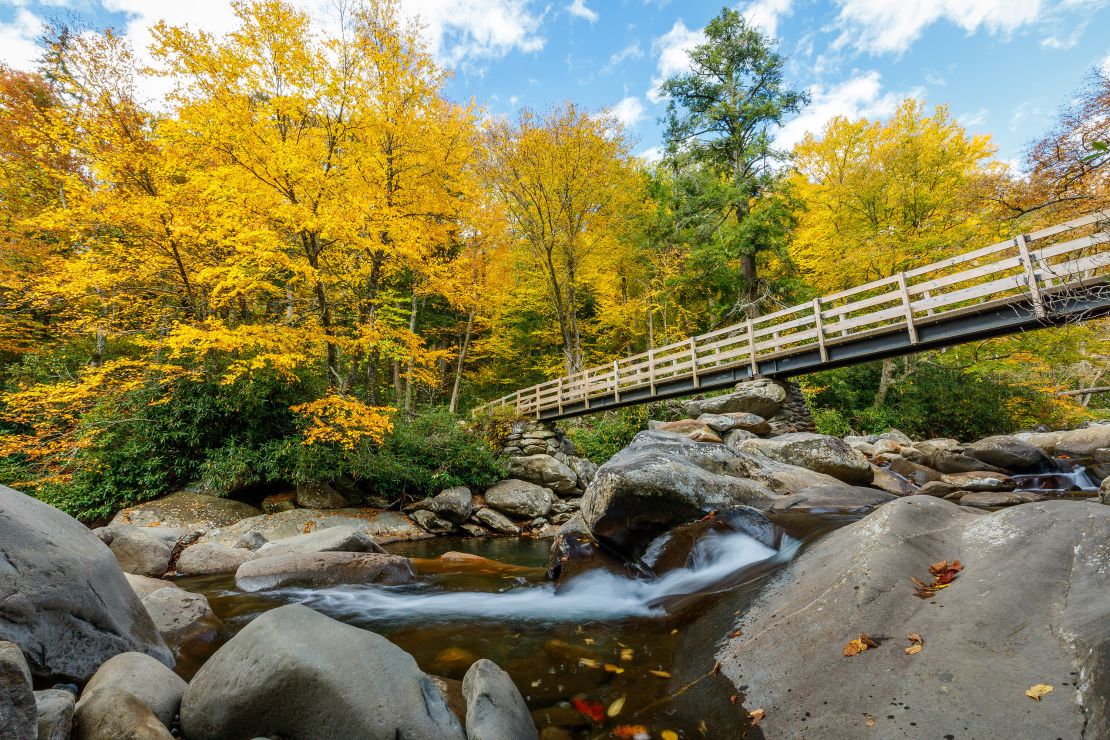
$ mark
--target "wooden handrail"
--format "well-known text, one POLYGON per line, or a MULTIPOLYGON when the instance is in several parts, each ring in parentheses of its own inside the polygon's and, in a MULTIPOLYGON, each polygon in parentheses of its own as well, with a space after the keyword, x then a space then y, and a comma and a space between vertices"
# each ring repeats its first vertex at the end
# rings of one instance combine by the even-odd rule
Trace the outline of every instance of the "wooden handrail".
POLYGON ((761 359, 818 351, 823 362, 828 362, 828 349, 855 336, 883 331, 907 332, 911 344, 918 344, 918 322, 943 320, 947 314, 1002 301, 1030 303, 1037 317, 1046 316, 1043 290, 1051 288, 1054 293, 1106 273, 1110 265, 1110 212, 1102 211, 899 273, 761 316, 633 355, 511 393, 485 406, 514 405, 517 411, 540 418, 543 411, 556 410, 561 414, 565 405, 580 402, 589 410, 591 400, 608 397, 619 403, 623 393, 645 387, 653 398, 660 383, 689 379, 696 389, 704 372, 748 366, 755 377, 761 359), (1061 235, 1067 237, 1035 250, 1029 245, 1061 235), (1077 237, 1069 233, 1090 225, 1100 230, 1077 237), (846 299, 880 290, 857 300, 840 303, 846 299), (988 264, 975 263, 990 257, 988 264))

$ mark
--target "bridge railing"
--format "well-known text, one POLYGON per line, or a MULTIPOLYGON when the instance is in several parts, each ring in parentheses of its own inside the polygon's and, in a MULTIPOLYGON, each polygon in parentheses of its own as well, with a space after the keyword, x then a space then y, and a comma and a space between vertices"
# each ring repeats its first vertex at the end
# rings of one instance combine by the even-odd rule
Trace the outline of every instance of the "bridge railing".
POLYGON ((916 344, 918 327, 966 312, 979 311, 1006 303, 1030 302, 1038 316, 1045 316, 1047 304, 1067 291, 1093 281, 1110 279, 1110 212, 1099 212, 919 267, 710 332, 525 388, 486 404, 483 408, 512 405, 519 415, 538 415, 547 410, 562 412, 565 405, 582 403, 588 410, 591 400, 606 397, 619 401, 622 393, 647 387, 653 397, 658 383, 689 378, 699 388, 699 374, 747 365, 757 374, 759 362, 817 350, 826 362, 830 346, 890 331, 908 331, 911 343, 916 344))

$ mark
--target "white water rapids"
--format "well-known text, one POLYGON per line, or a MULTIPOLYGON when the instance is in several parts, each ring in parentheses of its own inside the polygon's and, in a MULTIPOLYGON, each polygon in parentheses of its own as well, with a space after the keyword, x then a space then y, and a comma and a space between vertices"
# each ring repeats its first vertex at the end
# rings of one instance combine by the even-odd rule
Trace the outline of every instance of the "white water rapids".
POLYGON ((665 613, 662 603, 671 598, 712 591, 716 585, 732 584, 731 577, 751 565, 785 562, 792 558, 800 545, 799 541, 784 536, 780 550, 775 550, 742 533, 703 537, 695 547, 689 567, 674 570, 656 578, 630 578, 599 569, 578 575, 557 589, 551 584, 521 586, 500 592, 456 592, 433 590, 429 587, 360 585, 331 587, 319 589, 292 588, 271 592, 339 618, 389 620, 461 618, 524 621, 612 620, 630 617, 660 616, 665 613))

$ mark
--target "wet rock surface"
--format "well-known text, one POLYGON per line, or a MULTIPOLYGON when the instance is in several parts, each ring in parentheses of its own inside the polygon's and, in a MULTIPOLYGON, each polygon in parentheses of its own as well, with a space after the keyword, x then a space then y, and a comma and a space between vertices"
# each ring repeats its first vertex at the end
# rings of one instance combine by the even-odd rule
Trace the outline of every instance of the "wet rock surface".
POLYGON ((760 726, 766 737, 858 737, 871 732, 883 737, 1100 737, 1110 731, 1110 573, 1105 566, 1110 550, 1110 510, 1093 503, 1058 501, 1028 504, 987 514, 928 496, 910 496, 888 503, 862 520, 823 537, 772 580, 738 624, 744 636, 727 642, 718 652, 723 674, 744 691, 745 706, 765 708, 766 718, 760 726), (911 577, 928 579, 931 562, 959 559, 964 567, 952 584, 926 600, 915 597, 911 577), (874 637, 880 647, 846 658, 842 647, 862 632, 874 637), (1054 684, 1056 693, 1037 703, 1023 694, 1032 684, 1054 684), (910 632, 924 637, 924 648, 914 656, 904 652, 910 632), (874 729, 865 727, 865 716, 874 718, 874 729))
POLYGON ((235 575, 236 587, 248 592, 292 586, 316 587, 329 585, 370 583, 397 584, 410 582, 415 577, 411 562, 406 558, 375 553, 320 552, 316 553, 290 553, 251 560, 241 565, 235 575))

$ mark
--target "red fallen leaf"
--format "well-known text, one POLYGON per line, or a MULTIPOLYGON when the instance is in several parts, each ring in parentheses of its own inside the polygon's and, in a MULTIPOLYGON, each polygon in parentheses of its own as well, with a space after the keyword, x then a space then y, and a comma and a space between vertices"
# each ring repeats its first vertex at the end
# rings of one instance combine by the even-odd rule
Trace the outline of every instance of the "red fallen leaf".
POLYGON ((572 704, 576 710, 588 717, 595 722, 601 722, 605 716, 605 708, 600 702, 588 700, 584 697, 579 696, 572 699, 572 704))
POLYGON ((935 583, 944 585, 952 582, 956 576, 956 572, 951 570, 947 570, 935 575, 935 583))
POLYGON ((632 740, 636 738, 650 737, 647 727, 643 725, 621 725, 616 727, 612 731, 613 735, 617 738, 632 740))
POLYGON ((703 522, 711 520, 716 518, 718 514, 718 510, 712 510, 707 514, 700 519, 699 522, 703 522))

